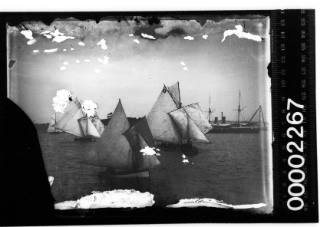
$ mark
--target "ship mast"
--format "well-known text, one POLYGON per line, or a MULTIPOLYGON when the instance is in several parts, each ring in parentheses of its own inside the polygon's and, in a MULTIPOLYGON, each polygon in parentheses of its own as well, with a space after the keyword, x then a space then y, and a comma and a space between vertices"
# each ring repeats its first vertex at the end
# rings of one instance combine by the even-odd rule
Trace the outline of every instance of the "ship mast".
POLYGON ((241 93, 239 89, 239 94, 238 98, 239 97, 238 101, 237 114, 238 112, 237 119, 237 125, 240 126, 240 119, 241 113, 244 109, 246 107, 241 108, 241 93))
POLYGON ((210 123, 211 121, 211 116, 212 112, 211 105, 211 96, 209 96, 209 101, 208 114, 208 119, 210 123))
POLYGON ((237 121, 237 125, 240 126, 240 119, 241 109, 240 104, 241 94, 239 90, 239 99, 237 111, 238 113, 237 121))

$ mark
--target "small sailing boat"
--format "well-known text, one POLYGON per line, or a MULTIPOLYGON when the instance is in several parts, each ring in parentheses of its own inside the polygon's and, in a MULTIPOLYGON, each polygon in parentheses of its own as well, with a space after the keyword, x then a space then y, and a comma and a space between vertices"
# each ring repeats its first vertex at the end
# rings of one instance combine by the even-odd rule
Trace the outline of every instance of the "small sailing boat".
POLYGON ((144 155, 139 151, 146 147, 154 147, 154 141, 148 125, 147 119, 144 117, 138 120, 135 124, 131 126, 127 118, 120 99, 114 112, 100 139, 97 142, 93 150, 96 155, 95 165, 108 167, 113 175, 139 174, 143 176, 152 168, 160 164, 159 161, 155 155, 144 155))
POLYGON ((66 108, 65 111, 59 120, 55 123, 55 128, 71 134, 76 136, 76 140, 88 141, 92 141, 96 138, 100 138, 103 131, 103 125, 99 118, 94 116, 95 125, 91 119, 84 114, 82 110, 80 101, 76 98, 70 102, 66 108))
POLYGON ((97 114, 97 104, 95 103, 91 100, 85 100, 82 104, 82 111, 84 115, 84 117, 80 118, 78 121, 84 135, 85 136, 76 138, 76 140, 93 140, 96 138, 100 138, 104 130, 104 126, 97 114))
POLYGON ((56 96, 51 100, 53 101, 52 106, 54 111, 51 117, 47 131, 49 133, 59 133, 63 131, 58 129, 55 126, 57 121, 62 117, 66 107, 72 100, 72 96, 70 91, 63 89, 56 91, 56 96))
POLYGON ((103 129, 103 125, 96 127, 97 126, 93 123, 91 118, 86 116, 79 119, 78 120, 80 127, 82 131, 83 135, 82 137, 76 137, 75 140, 80 140, 85 141, 89 140, 93 141, 96 138, 100 138, 104 128, 103 129), (100 130, 97 129, 100 127, 100 130))
POLYGON ((65 109, 65 111, 61 118, 56 122, 55 127, 56 128, 68 133, 72 134, 78 137, 83 137, 83 133, 79 124, 78 120, 84 116, 81 109, 81 105, 78 99, 76 98, 70 102, 65 109))
POLYGON ((63 131, 61 130, 60 130, 55 127, 56 123, 58 120, 59 119, 60 119, 63 114, 59 112, 54 112, 51 116, 50 122, 48 126, 47 131, 49 133, 59 133, 63 131))
POLYGON ((171 86, 164 86, 155 103, 151 110, 147 116, 148 123, 153 136, 157 143, 176 144, 181 145, 182 149, 185 150, 192 149, 192 142, 202 142, 207 143, 209 142, 205 135, 212 127, 208 121, 204 113, 197 102, 189 105, 183 106, 181 100, 179 81, 177 83, 171 86))

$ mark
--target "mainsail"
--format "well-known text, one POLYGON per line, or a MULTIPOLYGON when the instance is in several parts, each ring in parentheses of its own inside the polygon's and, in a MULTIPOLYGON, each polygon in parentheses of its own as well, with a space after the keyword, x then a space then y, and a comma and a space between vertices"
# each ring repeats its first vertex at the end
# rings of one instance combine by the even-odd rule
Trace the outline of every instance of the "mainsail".
POLYGON ((140 135, 137 131, 138 126, 134 127, 130 127, 130 123, 129 123, 122 105, 120 99, 111 119, 105 129, 101 137, 98 141, 94 149, 97 154, 97 165, 105 166, 118 172, 131 171, 129 172, 137 171, 146 170, 160 163, 155 156, 151 157, 151 162, 148 161, 149 158, 142 157, 140 150, 143 145, 140 141, 140 135))
POLYGON ((158 141, 176 144, 178 144, 181 142, 181 138, 179 134, 178 130, 175 125, 168 113, 178 108, 176 104, 169 93, 165 85, 161 92, 154 105, 149 113, 146 117, 152 134, 154 139, 158 141))
POLYGON ((72 134, 76 136, 81 137, 84 135, 79 124, 78 119, 82 118, 83 116, 80 103, 76 98, 75 100, 71 101, 65 109, 65 111, 60 119, 56 122, 55 127, 56 128, 65 132, 72 134))
POLYGON ((178 82, 171 86, 164 86, 158 98, 147 117, 150 129, 155 140, 168 143, 179 144, 186 140, 205 142, 209 142, 205 135, 211 128, 211 126, 205 116, 198 103, 191 104, 186 106, 182 106, 179 83, 178 82))
POLYGON ((199 128, 201 131, 201 132, 205 134, 212 129, 212 127, 204 113, 201 109, 200 105, 198 103, 194 103, 183 107, 183 108, 189 116, 199 128))
POLYGON ((89 137, 100 138, 101 136, 97 129, 96 128, 89 117, 83 117, 78 120, 84 137, 89 137))
POLYGON ((184 109, 183 107, 181 108, 176 110, 169 113, 169 114, 172 118, 178 127, 183 139, 187 141, 192 140, 190 141, 199 142, 209 142, 205 135, 202 133, 200 129, 191 118, 184 109))
POLYGON ((91 118, 91 121, 97 130, 100 135, 101 136, 104 130, 104 125, 98 116, 94 116, 96 117, 91 118))

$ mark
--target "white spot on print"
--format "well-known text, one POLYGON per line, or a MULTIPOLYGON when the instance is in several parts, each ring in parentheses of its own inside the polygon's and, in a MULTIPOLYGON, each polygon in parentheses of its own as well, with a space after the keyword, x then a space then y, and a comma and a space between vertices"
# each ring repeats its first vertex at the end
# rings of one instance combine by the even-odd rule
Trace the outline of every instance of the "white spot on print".
POLYGON ((106 42, 106 40, 102 39, 97 43, 98 47, 99 45, 101 49, 106 50, 108 49, 106 42))
POLYGON ((208 37, 208 36, 209 35, 205 34, 201 36, 203 37, 202 38, 206 40, 208 37))
POLYGON ((189 36, 185 36, 184 39, 187 40, 191 40, 189 41, 194 40, 194 37, 190 36, 189 36))
POLYGON ((117 190, 108 191, 100 192, 94 192, 90 195, 85 196, 75 201, 66 201, 55 204, 55 209, 61 210, 78 209, 86 209, 109 208, 136 208, 151 207, 155 203, 154 199, 154 195, 148 192, 142 192, 134 190, 125 190, 119 189, 117 190))
POLYGON ((46 49, 42 52, 47 53, 52 53, 57 52, 58 48, 54 48, 52 49, 46 49))
POLYGON ((247 39, 252 40, 257 42, 261 42, 262 40, 262 39, 259 35, 255 35, 247 32, 244 32, 243 29, 242 25, 235 25, 235 29, 232 29, 224 31, 223 37, 221 41, 222 42, 224 42, 226 38, 230 36, 235 35, 239 38, 247 39))
POLYGON ((267 205, 263 203, 251 204, 244 204, 236 205, 228 204, 222 201, 217 200, 212 198, 191 198, 187 199, 180 199, 178 203, 166 206, 172 208, 176 208, 187 207, 191 208, 192 207, 206 207, 221 208, 232 209, 256 209, 261 208, 266 206, 267 205))
POLYGON ((141 33, 141 35, 143 38, 155 40, 156 38, 154 36, 143 33, 141 33))

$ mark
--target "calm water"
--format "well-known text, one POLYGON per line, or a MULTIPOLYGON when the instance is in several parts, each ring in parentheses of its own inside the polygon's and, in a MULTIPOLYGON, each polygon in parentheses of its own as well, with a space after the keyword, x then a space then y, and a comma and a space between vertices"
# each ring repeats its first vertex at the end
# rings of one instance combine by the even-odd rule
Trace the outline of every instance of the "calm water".
POLYGON ((150 171, 150 179, 145 180, 136 178, 115 180, 106 172, 106 167, 98 167, 90 164, 92 158, 89 154, 89 150, 95 143, 78 142, 74 141, 74 136, 65 133, 55 134, 48 134, 45 128, 38 127, 38 131, 44 159, 48 175, 54 176, 54 182, 52 186, 52 192, 57 202, 77 199, 94 191, 101 191, 122 188, 132 188, 143 191, 149 191, 155 195, 156 205, 164 205, 175 203, 181 198, 208 197, 222 200, 227 203, 237 204, 265 202, 265 195, 266 175, 264 170, 266 162, 265 158, 266 144, 261 138, 260 134, 207 134, 211 144, 195 144, 199 151, 198 155, 189 158, 190 164, 182 164, 182 152, 178 149, 165 151, 161 150, 159 158, 161 165, 150 171))

